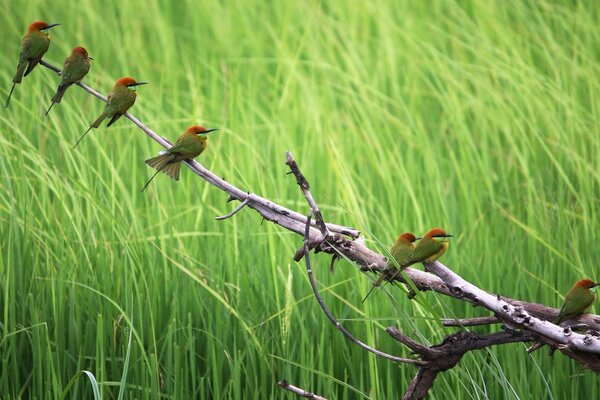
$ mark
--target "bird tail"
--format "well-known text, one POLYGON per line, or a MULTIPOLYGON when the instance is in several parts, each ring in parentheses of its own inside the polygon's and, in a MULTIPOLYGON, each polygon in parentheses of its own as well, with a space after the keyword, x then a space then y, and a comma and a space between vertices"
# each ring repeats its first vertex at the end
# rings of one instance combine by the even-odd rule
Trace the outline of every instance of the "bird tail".
POLYGON ((14 81, 12 87, 8 96, 5 104, 5 108, 7 108, 8 107, 14 90, 17 83, 15 82, 14 81))
POLYGON ((389 282, 393 284, 395 279, 399 274, 402 269, 400 269, 400 271, 395 268, 388 268, 381 273, 373 283, 372 287, 371 288, 365 297, 363 298, 362 303, 364 303, 374 289, 382 284, 383 280, 387 278, 389 282))
POLYGON ((25 62, 19 63, 16 73, 13 79, 13 83, 17 84, 22 82, 22 79, 28 64, 26 60, 25 62))
POLYGON ((103 111, 101 115, 94 121, 90 124, 90 128, 98 128, 103 121, 109 116, 103 111))
POLYGON ((63 96, 66 91, 66 89, 71 85, 67 84, 59 84, 56 94, 52 97, 51 104, 45 114, 45 115, 49 115, 48 114, 55 103, 60 103, 63 96))
POLYGON ((181 161, 173 161, 173 155, 168 153, 164 153, 144 161, 145 163, 157 170, 152 176, 146 183, 141 190, 143 192, 159 172, 162 172, 174 179, 177 180, 179 179, 179 174, 181 161))
POLYGON ((88 133, 93 127, 94 126, 90 126, 83 135, 79 138, 75 144, 72 149, 75 149, 81 141, 88 133))
POLYGON ((60 103, 67 89, 70 85, 68 84, 59 84, 56 94, 53 96, 52 101, 54 103, 60 103))
POLYGON ((165 153, 149 159, 145 161, 148 165, 164 173, 173 179, 179 180, 181 161, 174 161, 173 155, 169 153, 165 153))

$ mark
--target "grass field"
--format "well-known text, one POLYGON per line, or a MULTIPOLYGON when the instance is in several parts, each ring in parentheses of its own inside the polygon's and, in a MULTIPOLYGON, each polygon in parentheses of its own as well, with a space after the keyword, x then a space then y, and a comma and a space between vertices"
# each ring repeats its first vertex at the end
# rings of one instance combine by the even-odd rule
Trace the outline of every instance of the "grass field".
MULTIPOLYGON (((95 59, 85 82, 106 95, 118 77, 131 76, 151 83, 140 88, 132 113, 161 135, 173 141, 191 123, 220 128, 198 161, 233 184, 306 214, 307 206, 283 163, 285 150, 293 151, 328 221, 359 227, 371 248, 384 252, 399 232, 442 226, 456 236, 443 262, 482 288, 516 298, 559 306, 571 283, 586 276, 599 281, 600 181, 600 40, 598 4, 566 1, 432 1, 328 1, 103 1, 7 1, 0 2, 2 97, 7 95, 16 66, 21 38, 29 22, 40 19, 63 24, 51 30, 53 41, 44 59, 59 66, 74 45, 84 45, 95 59)), ((183 168, 179 183, 159 175, 144 194, 139 190, 152 171, 142 162, 161 149, 128 120, 95 130, 72 152, 71 146, 103 108, 102 103, 75 86, 47 117, 42 116, 59 81, 56 75, 40 66, 16 88, 10 107, 0 112, 0 399, 55 398, 151 399, 224 398, 247 399, 294 398, 274 386, 280 378, 333 399, 394 398, 403 392, 416 369, 376 359, 345 340, 323 316, 310 290, 303 265, 290 260, 302 239, 266 222, 248 208, 222 223, 213 218, 232 210, 226 195, 183 168)), ((431 399, 590 399, 600 397, 598 377, 558 354, 552 360, 545 350, 527 356, 524 345, 509 345, 467 355, 457 367, 438 378, 431 399)), ((436 344, 455 330, 436 326, 431 313, 396 289, 361 302, 372 281, 349 262, 340 262, 330 275, 327 255, 316 255, 314 269, 326 302, 354 335, 383 350, 408 357, 408 352, 390 339, 382 328, 393 325, 421 340, 436 344)), ((484 311, 429 293, 425 296, 439 316, 486 315, 484 311)))

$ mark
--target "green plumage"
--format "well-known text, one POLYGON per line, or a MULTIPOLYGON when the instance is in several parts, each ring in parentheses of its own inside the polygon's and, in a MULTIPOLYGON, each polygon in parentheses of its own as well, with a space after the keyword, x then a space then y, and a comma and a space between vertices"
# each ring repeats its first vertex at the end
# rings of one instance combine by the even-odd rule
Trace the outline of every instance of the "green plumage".
POLYGON ((137 96, 136 92, 123 85, 115 85, 113 91, 109 94, 105 108, 100 116, 90 124, 90 128, 98 128, 103 121, 107 118, 112 118, 107 125, 107 127, 111 125, 119 119, 135 102, 137 96))
POLYGON ((445 248, 447 248, 448 242, 447 238, 441 238, 423 237, 416 246, 413 253, 400 264, 404 268, 416 263, 426 261, 431 262, 440 257, 445 252, 445 248))
POLYGON ((49 47, 50 41, 50 36, 40 30, 34 29, 36 30, 29 30, 22 39, 18 63, 16 72, 13 78, 13 84, 4 107, 9 105, 15 86, 22 82, 23 76, 27 76, 38 64, 49 47))
POLYGON ((179 176, 181 161, 192 159, 202 153, 206 147, 206 136, 202 135, 188 134, 186 133, 179 138, 176 143, 163 154, 144 161, 150 166, 154 168, 158 171, 163 172, 173 179, 178 180, 179 176))
POLYGON ((52 97, 52 101, 50 106, 46 112, 47 115, 55 103, 60 103, 65 93, 69 86, 80 81, 88 72, 90 68, 90 59, 85 49, 77 46, 65 61, 63 67, 61 75, 61 81, 54 96, 52 97))
POLYGON ((574 317, 584 312, 595 301, 596 295, 589 289, 576 283, 565 296, 564 302, 554 323, 557 324, 574 317))
MULTIPOLYGON (((416 239, 412 233, 408 232, 399 236, 390 249, 390 253, 393 259, 398 265, 402 265, 405 260, 411 255, 415 247, 414 242, 416 239)), ((372 287, 362 301, 363 302, 367 299, 375 287, 381 285, 382 281, 387 278, 393 283, 393 280, 399 272, 395 267, 396 264, 391 260, 389 260, 384 271, 383 271, 373 283, 372 287)))
POLYGON ((18 66, 17 71, 13 79, 13 83, 21 83, 23 76, 27 76, 35 67, 39 62, 49 47, 50 41, 49 35, 43 32, 35 30, 36 31, 30 31, 26 33, 22 40, 18 66))
POLYGON ((88 57, 80 54, 73 54, 65 60, 64 66, 62 71, 61 80, 56 94, 53 96, 52 101, 59 104, 67 88, 71 85, 80 81, 90 70, 90 62, 88 57))
MULTIPOLYGON (((397 240, 390 249, 390 253, 398 265, 402 266, 405 261, 413 252, 415 248, 413 243, 400 240, 397 240)), ((379 286, 388 274, 387 271, 393 269, 394 269, 395 264, 389 260, 385 271, 377 278, 373 284, 375 286, 379 286)), ((397 273, 396 271, 394 277, 397 273)))

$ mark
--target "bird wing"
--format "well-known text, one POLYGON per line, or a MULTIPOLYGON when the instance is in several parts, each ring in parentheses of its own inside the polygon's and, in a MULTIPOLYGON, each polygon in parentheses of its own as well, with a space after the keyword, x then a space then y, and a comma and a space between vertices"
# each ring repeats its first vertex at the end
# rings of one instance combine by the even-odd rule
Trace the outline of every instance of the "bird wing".
POLYGON ((30 36, 25 36, 22 41, 21 44, 20 52, 19 63, 23 63, 24 62, 30 58, 30 50, 32 46, 32 40, 30 36))
POLYGON ((414 250, 410 256, 404 261, 403 266, 407 266, 423 261, 429 257, 435 254, 441 250, 443 245, 433 240, 427 240, 427 238, 424 238, 417 244, 414 250))
POLYGON ((82 79, 86 75, 89 70, 89 66, 84 61, 80 59, 75 59, 70 57, 65 60, 61 76, 61 82, 66 83, 74 83, 82 79))
POLYGON ((190 135, 182 135, 177 141, 174 146, 169 149, 170 154, 176 154, 182 157, 182 159, 188 159, 193 158, 200 154, 204 149, 201 142, 195 137, 190 135))
POLYGON ((410 257, 414 250, 414 247, 410 247, 403 243, 398 245, 394 244, 390 250, 391 255, 396 261, 400 265, 409 257, 410 257))
POLYGON ((564 302, 561 308, 557 319, 560 322, 567 319, 584 312, 594 301, 595 295, 589 292, 589 290, 585 289, 576 288, 576 291, 570 291, 565 297, 564 302))

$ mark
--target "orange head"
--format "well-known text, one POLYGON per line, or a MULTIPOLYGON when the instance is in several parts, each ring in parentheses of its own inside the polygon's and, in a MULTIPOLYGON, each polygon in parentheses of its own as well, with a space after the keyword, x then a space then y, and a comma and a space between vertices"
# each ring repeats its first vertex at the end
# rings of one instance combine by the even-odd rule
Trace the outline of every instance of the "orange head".
POLYGON ((596 286, 600 286, 600 282, 596 283, 589 279, 583 279, 578 281, 574 284, 577 286, 586 289, 590 289, 596 286))
POLYGON ((402 234, 397 238, 397 241, 401 241, 407 243, 412 243, 419 239, 420 238, 416 238, 411 232, 407 232, 402 234))
POLYGON ((147 82, 135 82, 137 81, 133 78, 129 77, 124 77, 117 80, 115 86, 135 87, 136 86, 147 84, 147 82))
POLYGON ((190 126, 186 131, 185 133, 192 134, 206 134, 210 132, 218 130, 218 128, 215 128, 207 129, 202 126, 196 125, 192 126, 190 126))
POLYGON ((85 59, 88 59, 93 60, 93 58, 89 56, 89 55, 86 49, 82 47, 79 46, 72 49, 72 55, 78 55, 85 59))
POLYGON ((29 27, 28 28, 28 32, 36 31, 40 31, 45 30, 61 24, 56 23, 50 24, 49 24, 43 21, 36 21, 32 23, 31 23, 29 27))
POLYGON ((424 236, 430 238, 441 237, 445 238, 449 237, 453 237, 453 235, 447 234, 446 231, 441 228, 433 228, 428 231, 424 236))

